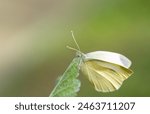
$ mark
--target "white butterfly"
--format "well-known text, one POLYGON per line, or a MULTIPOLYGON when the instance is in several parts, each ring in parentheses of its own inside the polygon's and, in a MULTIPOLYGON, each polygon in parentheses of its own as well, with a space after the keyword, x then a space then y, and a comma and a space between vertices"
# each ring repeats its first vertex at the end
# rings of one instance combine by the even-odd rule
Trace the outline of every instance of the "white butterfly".
POLYGON ((75 50, 80 54, 78 54, 82 59, 81 64, 80 66, 81 70, 89 80, 94 86, 96 91, 101 92, 111 92, 119 89, 121 86, 124 80, 126 80, 133 72, 129 68, 131 65, 131 61, 126 57, 120 54, 112 52, 104 51, 98 51, 92 52, 85 54, 81 52, 79 47, 74 37, 73 33, 72 31, 72 36, 78 48, 78 50, 73 48, 69 47, 68 48, 75 50))

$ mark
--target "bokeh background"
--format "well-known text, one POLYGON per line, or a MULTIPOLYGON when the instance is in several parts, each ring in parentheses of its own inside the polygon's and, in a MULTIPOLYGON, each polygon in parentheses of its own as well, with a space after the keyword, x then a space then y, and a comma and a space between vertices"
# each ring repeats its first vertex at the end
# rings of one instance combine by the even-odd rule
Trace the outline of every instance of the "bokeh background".
POLYGON ((125 55, 132 60, 133 63, 131 68, 135 73, 127 80, 124 83, 118 91, 110 93, 99 93, 95 91, 93 87, 81 72, 79 77, 82 83, 81 89, 77 96, 146 96, 150 96, 150 0, 0 0, 0 96, 49 96, 50 93, 55 85, 57 77, 61 75, 65 70, 75 56, 76 53, 66 48, 66 44, 75 47, 70 31, 72 29, 81 49, 85 53, 99 50, 103 50, 117 52, 125 55))

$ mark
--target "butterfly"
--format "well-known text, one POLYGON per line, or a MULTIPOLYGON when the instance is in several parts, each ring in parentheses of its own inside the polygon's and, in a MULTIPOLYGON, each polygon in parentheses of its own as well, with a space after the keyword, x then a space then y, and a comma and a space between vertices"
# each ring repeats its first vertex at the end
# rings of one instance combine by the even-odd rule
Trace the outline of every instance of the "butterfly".
POLYGON ((80 68, 83 73, 87 78, 94 86, 95 90, 99 92, 111 92, 119 89, 125 80, 130 77, 133 73, 133 72, 130 68, 131 64, 132 64, 130 60, 126 57, 124 55, 113 52, 105 51, 96 51, 85 54, 80 51, 80 48, 74 36, 72 31, 71 30, 72 36, 72 37, 78 49, 72 48, 68 46, 66 46, 70 49, 77 51, 77 56, 81 58, 80 68))

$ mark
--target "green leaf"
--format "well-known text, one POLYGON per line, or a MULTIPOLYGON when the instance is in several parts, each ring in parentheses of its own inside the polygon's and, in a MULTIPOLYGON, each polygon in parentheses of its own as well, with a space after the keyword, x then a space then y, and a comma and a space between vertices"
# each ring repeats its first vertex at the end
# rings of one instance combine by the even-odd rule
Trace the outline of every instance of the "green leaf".
POLYGON ((64 73, 60 78, 58 81, 58 82, 52 92, 51 91, 50 97, 67 97, 76 96, 78 91, 80 90, 80 86, 81 84, 79 79, 76 78, 79 76, 79 66, 81 61, 81 57, 77 57, 75 58, 74 58, 69 66, 64 73))

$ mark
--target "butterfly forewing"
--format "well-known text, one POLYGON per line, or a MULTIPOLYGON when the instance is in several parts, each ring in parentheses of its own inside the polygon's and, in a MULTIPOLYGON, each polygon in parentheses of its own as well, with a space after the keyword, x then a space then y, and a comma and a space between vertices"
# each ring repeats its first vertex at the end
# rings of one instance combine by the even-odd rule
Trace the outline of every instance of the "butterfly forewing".
POLYGON ((131 61, 126 57, 124 55, 113 52, 103 51, 94 51, 96 52, 91 52, 86 54, 85 57, 86 55, 86 60, 99 60, 104 61, 115 64, 119 65, 123 67, 128 68, 131 66, 131 61))

